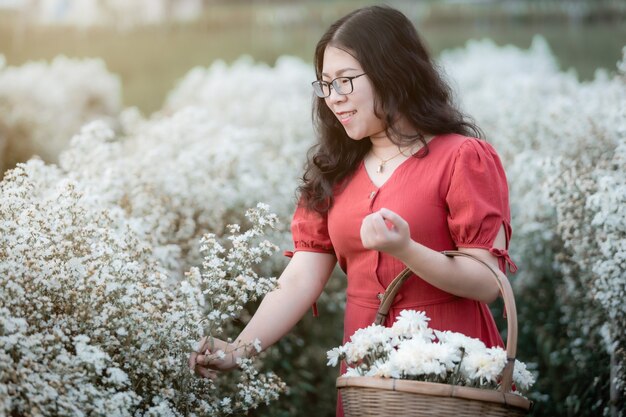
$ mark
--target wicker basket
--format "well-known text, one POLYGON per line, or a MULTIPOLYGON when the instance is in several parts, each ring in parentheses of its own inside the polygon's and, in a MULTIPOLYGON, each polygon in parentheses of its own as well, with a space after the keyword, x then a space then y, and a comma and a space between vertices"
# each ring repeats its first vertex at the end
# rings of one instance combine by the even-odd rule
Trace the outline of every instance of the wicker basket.
MULTIPOLYGON (((485 416, 502 417, 524 416, 532 409, 532 402, 525 398, 511 392, 513 368, 515 360, 517 341, 517 317, 514 296, 509 282, 505 275, 496 271, 478 258, 463 252, 453 251, 443 251, 446 256, 461 256, 470 258, 488 267, 497 282, 504 300, 508 328, 506 348, 508 361, 502 373, 502 381, 499 391, 436 383, 374 377, 338 377, 336 385, 341 395, 345 417, 367 416, 386 417, 414 416, 465 417, 485 416)), ((402 284, 412 273, 406 268, 388 287, 382 299, 375 323, 379 325, 383 323, 398 291, 402 284)))

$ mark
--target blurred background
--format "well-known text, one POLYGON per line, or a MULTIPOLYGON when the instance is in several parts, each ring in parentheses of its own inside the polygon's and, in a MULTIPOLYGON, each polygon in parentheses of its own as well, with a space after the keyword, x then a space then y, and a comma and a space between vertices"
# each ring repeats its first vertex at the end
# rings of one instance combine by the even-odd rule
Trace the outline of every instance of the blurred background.
MULTIPOLYGON (((196 65, 206 66, 219 58, 229 63, 244 54, 272 65, 280 55, 293 55, 311 62, 314 45, 327 26, 338 17, 359 6, 377 3, 364 0, 297 0, 291 1, 251 0, 0 0, 0 53, 4 55, 7 65, 18 66, 30 60, 49 60, 61 53, 69 57, 98 57, 103 59, 108 69, 121 77, 124 106, 136 106, 146 115, 162 107, 166 94, 184 74, 196 65)), ((563 70, 573 69, 582 80, 590 80, 598 67, 614 71, 626 36, 626 0, 425 0, 413 1, 400 0, 385 2, 401 10, 413 20, 435 55, 444 49, 463 46, 468 39, 490 38, 500 45, 511 44, 527 49, 534 35, 541 34, 547 41, 563 70)))
MULTIPOLYGON (((0 0, 0 174, 37 154, 46 162, 59 163, 65 176, 71 177, 114 209, 123 208, 130 223, 141 225, 140 231, 159 259, 177 277, 200 260, 194 249, 199 237, 208 230, 220 232, 225 224, 241 222, 245 208, 267 199, 289 226, 296 180, 313 134, 310 122, 312 59, 315 43, 332 22, 355 8, 380 2, 357 0, 324 1, 218 0, 0 0), (103 119, 113 130, 101 138, 93 127, 68 150, 69 140, 86 121, 103 119), (203 109, 206 114, 180 111, 189 104, 203 109), (171 222, 164 233, 164 218, 171 222)), ((625 416, 626 356, 624 293, 625 226, 626 94, 626 0, 407 0, 385 2, 409 15, 444 68, 457 82, 464 104, 485 130, 503 158, 510 184, 516 260, 521 267, 514 280, 520 321, 519 354, 540 377, 531 396, 537 405, 532 416, 625 416), (472 39, 492 41, 468 43, 472 39)), ((265 358, 265 363, 290 385, 290 394, 248 415, 264 417, 319 416, 334 416, 336 369, 325 368, 325 351, 340 342, 344 280, 334 280, 320 301, 320 318, 309 316, 265 358)), ((283 259, 272 267, 275 275, 281 272, 283 259)), ((282 246, 291 245, 286 227, 282 246)), ((501 318, 501 307, 494 306, 494 316, 501 318)))

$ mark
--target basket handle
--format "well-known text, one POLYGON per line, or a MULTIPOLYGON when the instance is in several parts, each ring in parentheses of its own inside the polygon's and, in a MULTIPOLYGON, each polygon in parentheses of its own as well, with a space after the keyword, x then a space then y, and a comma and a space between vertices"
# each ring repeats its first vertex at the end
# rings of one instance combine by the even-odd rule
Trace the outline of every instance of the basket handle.
MULTIPOLYGON (((513 370, 515 361, 516 353, 518 328, 516 308, 513 292, 509 281, 505 274, 497 272, 488 264, 475 256, 461 251, 442 251, 441 253, 449 257, 460 256, 469 258, 487 267, 495 279, 504 300, 504 304, 507 321, 507 340, 506 344, 507 362, 502 372, 502 379, 500 391, 506 393, 511 391, 513 370)), ((386 318, 397 293, 404 282, 413 274, 409 268, 405 268, 391 283, 387 288, 384 294, 382 294, 381 301, 374 324, 382 325, 386 318)))

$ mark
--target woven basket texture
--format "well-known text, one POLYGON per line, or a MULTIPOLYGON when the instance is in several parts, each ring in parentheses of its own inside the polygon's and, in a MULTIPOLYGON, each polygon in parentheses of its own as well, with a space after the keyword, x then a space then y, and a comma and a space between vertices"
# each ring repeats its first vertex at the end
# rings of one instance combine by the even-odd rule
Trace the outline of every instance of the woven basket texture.
POLYGON ((445 417, 474 417, 478 416, 493 417, 521 417, 526 415, 528 411, 500 404, 452 397, 442 397, 396 391, 360 387, 356 388, 346 387, 340 390, 342 398, 345 417, 414 417, 421 416, 428 417, 432 416, 445 417))

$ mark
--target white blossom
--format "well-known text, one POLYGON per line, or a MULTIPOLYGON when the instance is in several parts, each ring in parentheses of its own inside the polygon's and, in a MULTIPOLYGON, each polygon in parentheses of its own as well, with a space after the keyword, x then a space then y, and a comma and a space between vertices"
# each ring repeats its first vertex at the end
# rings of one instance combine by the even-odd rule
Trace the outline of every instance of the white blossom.
POLYGON ((476 381, 480 384, 496 384, 506 364, 506 353, 502 348, 495 347, 482 350, 469 351, 462 361, 461 366, 462 372, 467 379, 476 381))
POLYGON ((432 338, 432 331, 427 331, 429 318, 422 311, 410 310, 402 310, 391 328, 393 333, 400 337, 404 337, 415 334, 425 334, 427 338, 432 338))
MULTIPOLYGON (((423 311, 402 310, 391 328, 375 325, 357 330, 347 343, 327 352, 328 366, 336 366, 340 360, 344 360, 348 366, 345 376, 349 377, 360 376, 407 379, 491 388, 498 388, 506 362, 506 351, 499 347, 488 348, 479 340, 452 331, 434 331, 428 327, 429 319, 423 311), (403 330, 398 331, 397 326, 403 330)), ((528 390, 534 382, 534 378, 522 362, 516 361, 514 380, 519 389, 528 390)))
MULTIPOLYGON (((0 170, 5 170, 36 155, 49 162, 57 162, 59 153, 66 148, 72 135, 76 133, 84 123, 96 119, 104 120, 111 125, 121 109, 121 83, 118 76, 110 73, 101 59, 72 59, 60 56, 48 63, 42 61, 28 62, 18 67, 0 65, 0 170)), ((0 55, 0 63, 4 60, 0 55)))
POLYGON ((516 359, 515 362, 513 376, 513 383, 522 390, 528 390, 535 382, 535 378, 533 374, 527 369, 526 364, 516 359))
POLYGON ((340 346, 332 349, 327 352, 327 356, 328 360, 327 365, 330 366, 336 366, 339 362, 345 355, 344 347, 340 346))

